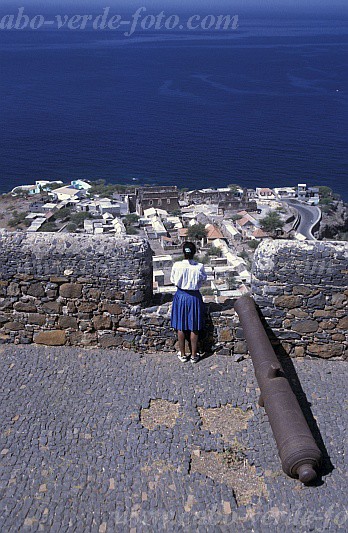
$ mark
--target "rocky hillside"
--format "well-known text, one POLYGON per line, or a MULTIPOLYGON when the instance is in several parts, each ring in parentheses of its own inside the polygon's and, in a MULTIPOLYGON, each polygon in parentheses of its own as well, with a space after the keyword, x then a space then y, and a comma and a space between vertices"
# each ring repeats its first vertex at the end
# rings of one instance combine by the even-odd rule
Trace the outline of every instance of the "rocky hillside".
POLYGON ((325 209, 322 209, 322 220, 320 224, 320 228, 318 234, 318 239, 347 240, 348 232, 348 205, 342 201, 337 201, 332 203, 328 212, 325 212, 325 209))

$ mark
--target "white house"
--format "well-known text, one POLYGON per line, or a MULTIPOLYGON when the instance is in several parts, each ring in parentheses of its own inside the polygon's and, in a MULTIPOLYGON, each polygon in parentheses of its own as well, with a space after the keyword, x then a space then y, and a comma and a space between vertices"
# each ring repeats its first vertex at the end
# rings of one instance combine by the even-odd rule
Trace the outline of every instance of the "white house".
POLYGON ((83 190, 78 190, 71 186, 65 186, 56 189, 48 193, 51 196, 59 201, 70 200, 81 198, 85 194, 83 190))
POLYGON ((71 181, 71 185, 75 188, 81 190, 89 190, 92 186, 88 183, 82 180, 78 179, 78 180, 71 181))
POLYGON ((273 191, 269 188, 256 188, 256 193, 259 199, 262 200, 273 200, 275 199, 275 195, 273 191))
POLYGON ((274 191, 276 195, 280 198, 295 198, 297 193, 295 187, 283 187, 279 188, 274 188, 274 191))

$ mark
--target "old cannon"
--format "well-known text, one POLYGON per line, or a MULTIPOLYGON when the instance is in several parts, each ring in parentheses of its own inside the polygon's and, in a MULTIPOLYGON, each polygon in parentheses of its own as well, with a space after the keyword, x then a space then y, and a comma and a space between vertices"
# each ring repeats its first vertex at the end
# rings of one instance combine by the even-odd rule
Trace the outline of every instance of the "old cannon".
POLYGON ((321 453, 313 437, 296 397, 293 392, 275 353, 257 312, 254 301, 250 296, 243 296, 235 302, 235 309, 240 319, 261 393, 259 401, 259 405, 265 408, 275 439, 284 472, 291 477, 297 478, 304 483, 309 483, 317 477, 317 471, 321 462, 321 453))

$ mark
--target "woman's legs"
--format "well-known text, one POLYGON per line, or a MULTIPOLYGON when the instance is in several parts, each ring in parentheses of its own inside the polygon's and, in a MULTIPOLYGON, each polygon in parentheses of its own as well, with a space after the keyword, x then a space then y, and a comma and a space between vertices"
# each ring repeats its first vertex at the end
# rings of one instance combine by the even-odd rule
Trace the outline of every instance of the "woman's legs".
POLYGON ((199 332, 197 331, 186 332, 181 330, 177 330, 178 337, 178 341, 180 353, 181 357, 186 357, 186 361, 188 359, 185 353, 185 349, 186 333, 188 334, 191 354, 191 361, 194 360, 193 362, 197 362, 199 358, 198 358, 197 354, 198 344, 199 332))
POLYGON ((180 350, 181 356, 185 356, 185 333, 184 331, 178 330, 177 333, 178 333, 178 337, 179 349, 180 350))
POLYGON ((198 340, 199 332, 197 331, 191 331, 190 335, 191 353, 191 357, 195 357, 197 356, 198 340))

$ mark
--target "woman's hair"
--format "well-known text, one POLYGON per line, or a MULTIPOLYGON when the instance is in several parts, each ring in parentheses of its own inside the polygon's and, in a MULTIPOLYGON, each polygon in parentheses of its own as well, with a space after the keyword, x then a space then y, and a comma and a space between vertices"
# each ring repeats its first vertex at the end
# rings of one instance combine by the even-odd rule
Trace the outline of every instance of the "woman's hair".
POLYGON ((196 253, 196 247, 194 243, 188 241, 183 244, 183 251, 185 259, 193 259, 193 258, 196 253))

